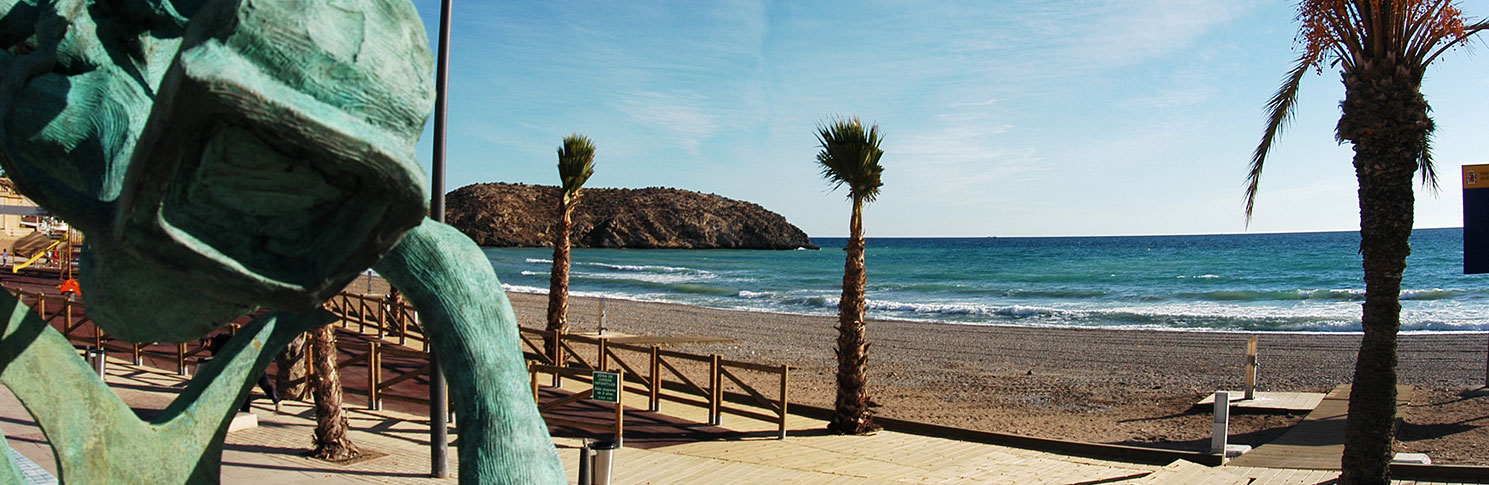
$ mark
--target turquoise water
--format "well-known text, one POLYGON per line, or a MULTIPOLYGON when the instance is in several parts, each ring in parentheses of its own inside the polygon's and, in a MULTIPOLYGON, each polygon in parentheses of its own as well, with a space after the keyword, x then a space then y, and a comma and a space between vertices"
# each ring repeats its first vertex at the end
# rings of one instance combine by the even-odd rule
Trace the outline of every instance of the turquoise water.
MULTIPOLYGON (((1270 331, 1358 331, 1363 290, 1357 232, 1328 233, 1056 238, 869 238, 867 251, 869 317, 969 324, 1270 331)), ((570 291, 577 295, 676 303, 717 308, 835 316, 844 259, 842 238, 813 238, 820 251, 666 250, 575 249, 570 291)), ((1489 331, 1489 275, 1462 275, 1462 229, 1416 230, 1403 286, 1403 329, 1409 331, 1489 331)), ((486 248, 486 253, 509 291, 546 293, 552 250, 548 248, 486 248)))

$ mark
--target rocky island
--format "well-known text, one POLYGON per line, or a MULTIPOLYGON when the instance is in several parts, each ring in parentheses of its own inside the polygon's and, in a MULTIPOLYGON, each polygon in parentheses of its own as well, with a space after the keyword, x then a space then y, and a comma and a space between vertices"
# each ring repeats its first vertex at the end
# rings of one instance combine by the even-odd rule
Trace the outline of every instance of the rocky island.
MULTIPOLYGON (((783 217, 756 204, 698 192, 665 188, 623 189, 592 188, 584 190, 581 201, 575 211, 572 236, 574 247, 601 248, 686 249, 816 249, 806 234, 783 217)), ((449 193, 446 199, 446 222, 459 229, 482 246, 509 247, 551 247, 559 189, 553 186, 500 183, 468 185, 449 193)))

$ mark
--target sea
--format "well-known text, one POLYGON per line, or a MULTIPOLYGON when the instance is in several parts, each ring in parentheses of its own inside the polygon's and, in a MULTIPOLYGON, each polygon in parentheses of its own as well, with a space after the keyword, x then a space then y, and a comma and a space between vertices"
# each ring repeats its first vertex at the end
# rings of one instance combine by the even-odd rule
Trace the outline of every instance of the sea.
MULTIPOLYGON (((1364 292, 1358 232, 1102 237, 868 238, 866 252, 868 317, 956 324, 1217 331, 1312 332, 1358 332, 1364 292)), ((572 252, 571 295, 805 315, 836 315, 842 282, 845 238, 813 238, 820 251, 577 249, 572 252)), ((1401 297, 1403 332, 1460 332, 1489 330, 1489 275, 1463 275, 1461 228, 1415 230, 1401 297)), ((547 248, 484 248, 508 292, 547 293, 552 250, 547 248)))

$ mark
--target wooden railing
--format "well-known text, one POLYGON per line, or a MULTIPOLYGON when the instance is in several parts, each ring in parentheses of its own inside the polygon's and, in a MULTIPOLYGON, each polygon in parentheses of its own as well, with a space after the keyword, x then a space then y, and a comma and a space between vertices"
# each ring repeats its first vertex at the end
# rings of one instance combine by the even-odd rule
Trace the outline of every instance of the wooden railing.
MULTIPOLYGON (((521 334, 528 359, 541 365, 585 371, 623 371, 627 381, 641 385, 640 391, 648 396, 648 411, 659 411, 663 388, 688 397, 697 396, 708 410, 708 424, 719 425, 724 412, 777 423, 779 439, 785 439, 788 404, 789 365, 772 366, 726 359, 717 354, 706 355, 694 354, 648 346, 614 343, 608 338, 559 333, 523 328, 521 334), (777 399, 771 399, 741 376, 745 372, 758 373, 778 383, 778 387, 768 391, 777 395, 777 399), (693 362, 695 367, 707 366, 706 375, 684 372, 682 362, 693 362), (726 392, 726 381, 745 393, 736 396, 726 392), (744 407, 726 405, 731 400, 736 404, 751 404, 765 413, 744 407), (592 353, 581 352, 577 345, 593 346, 592 353), (537 352, 545 346, 541 342, 552 342, 547 353, 537 352), (631 352, 629 356, 622 356, 621 352, 631 352)), ((554 386, 561 385, 559 376, 573 374, 554 372, 554 386)))
MULTIPOLYGON (((520 335, 534 380, 538 373, 552 374, 555 387, 565 378, 586 377, 592 371, 621 371, 622 395, 628 382, 640 386, 631 388, 647 396, 647 410, 659 412, 662 399, 689 402, 707 407, 708 424, 719 425, 724 412, 778 424, 778 438, 785 439, 788 404, 789 368, 725 359, 718 354, 702 355, 649 346, 611 342, 609 338, 549 332, 523 328, 520 335), (746 372, 779 384, 777 388, 763 391, 747 382, 746 372), (552 342, 551 348, 543 352, 543 340, 552 342), (729 386, 741 390, 743 394, 726 391, 729 386), (696 371, 706 365, 706 374, 696 371)), ((340 317, 342 327, 371 338, 369 342, 339 342, 337 350, 348 358, 338 361, 338 369, 361 365, 367 368, 367 408, 381 409, 384 398, 426 404, 428 398, 392 393, 392 387, 430 373, 428 344, 415 309, 402 300, 343 292, 325 303, 325 308, 340 317), (413 369, 386 374, 385 356, 399 357, 414 363, 413 369), (424 351, 400 348, 389 344, 395 339, 401 347, 416 342, 424 351)), ((129 354, 136 365, 143 365, 146 356, 172 361, 179 375, 189 375, 191 368, 207 359, 205 346, 199 342, 168 344, 129 344, 111 339, 95 324, 84 328, 90 322, 82 303, 65 297, 6 288, 20 300, 33 308, 41 318, 73 341, 104 350, 129 354)), ((623 415, 619 405, 615 428, 619 434, 623 415)), ((224 327, 233 334, 242 326, 237 321, 224 327)), ((570 396, 566 403, 584 398, 570 396)))
MULTIPOLYGON (((205 360, 206 346, 200 343, 164 343, 158 344, 126 343, 114 340, 97 325, 90 325, 91 331, 82 331, 83 327, 93 322, 87 316, 84 304, 74 299, 58 295, 48 295, 38 292, 28 292, 20 289, 5 288, 18 299, 33 308, 45 323, 53 326, 69 340, 90 347, 112 352, 129 354, 134 365, 143 365, 145 357, 150 356, 173 361, 176 372, 180 375, 189 375, 192 367, 205 360)), ((234 333, 242 326, 235 322, 226 326, 227 331, 234 333)))
MULTIPOLYGON (((561 367, 536 363, 529 360, 528 365, 533 395, 541 413, 545 413, 566 405, 593 398, 593 388, 575 393, 569 396, 544 404, 540 399, 538 373, 548 373, 556 376, 561 374, 578 379, 585 377, 586 370, 572 367, 561 367)), ((619 389, 614 407, 614 418, 609 426, 596 422, 570 419, 549 415, 544 416, 545 422, 551 425, 570 426, 602 432, 609 432, 614 434, 617 447, 623 443, 624 427, 624 391, 619 389)), ((625 373, 621 371, 619 382, 624 383, 625 373)))
POLYGON ((357 324, 359 333, 366 333, 367 326, 371 326, 379 339, 389 338, 397 340, 398 345, 412 347, 408 342, 411 340, 419 344, 423 351, 428 352, 429 343, 419 322, 418 313, 414 307, 402 299, 343 292, 329 299, 323 307, 340 317, 342 327, 349 329, 351 324, 357 324))

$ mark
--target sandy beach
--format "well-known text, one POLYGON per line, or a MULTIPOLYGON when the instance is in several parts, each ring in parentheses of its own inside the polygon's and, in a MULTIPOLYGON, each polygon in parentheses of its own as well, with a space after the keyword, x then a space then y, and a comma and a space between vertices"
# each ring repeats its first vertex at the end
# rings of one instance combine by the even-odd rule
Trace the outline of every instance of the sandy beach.
MULTIPOLYGON (((1239 389, 1243 384, 1245 333, 1185 332, 977 326, 877 320, 869 323, 871 395, 884 416, 990 431, 1095 442, 1200 450, 1208 448, 1212 419, 1208 410, 1192 406, 1203 396, 1218 389, 1239 389)), ((732 343, 681 346, 686 352, 719 353, 727 358, 792 366, 792 402, 830 407, 833 395, 835 318, 721 310, 679 305, 606 300, 606 330, 643 335, 705 335, 736 339, 732 343)), ((1486 337, 1482 334, 1403 335, 1400 342, 1399 382, 1419 388, 1411 406, 1401 410, 1397 450, 1428 453, 1436 463, 1489 464, 1489 397, 1464 398, 1459 392, 1485 385, 1486 337)), ((1358 335, 1262 333, 1259 340, 1261 390, 1325 392, 1350 380, 1358 335)), ((1232 442, 1256 445, 1271 440, 1302 417, 1283 414, 1239 414, 1232 419, 1232 442)), ((509 293, 522 326, 541 328, 547 295, 509 293)), ((573 297, 569 314, 573 331, 595 331, 598 318, 597 301, 573 297)))

